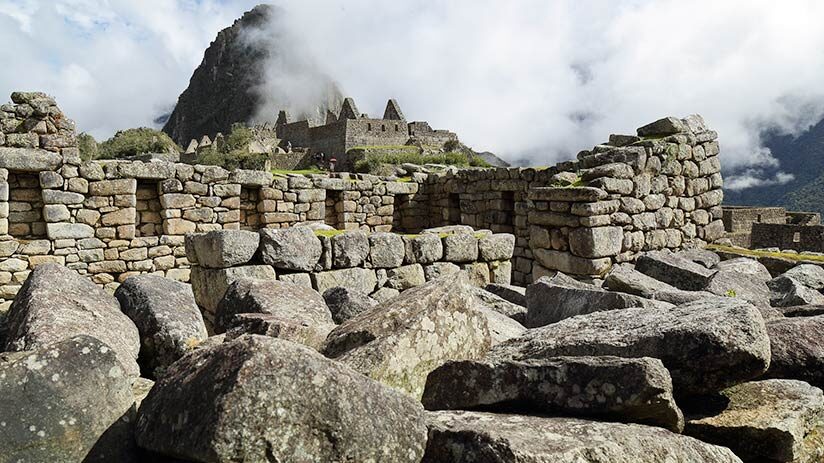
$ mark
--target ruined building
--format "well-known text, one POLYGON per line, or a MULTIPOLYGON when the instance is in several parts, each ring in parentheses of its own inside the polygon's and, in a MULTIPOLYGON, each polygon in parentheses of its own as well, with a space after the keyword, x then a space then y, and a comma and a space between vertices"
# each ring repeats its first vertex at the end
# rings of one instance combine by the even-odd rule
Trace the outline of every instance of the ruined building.
POLYGON ((366 114, 360 113, 352 98, 346 98, 338 115, 328 110, 325 125, 315 125, 309 120, 291 122, 287 111, 280 111, 276 124, 277 136, 282 140, 281 146, 288 143, 297 148, 306 148, 316 153, 322 152, 329 157, 335 157, 338 162, 339 170, 351 170, 352 161, 349 157, 349 150, 358 147, 381 146, 389 147, 413 144, 419 146, 440 149, 448 142, 458 140, 456 134, 446 130, 433 130, 426 121, 408 122, 395 99, 389 99, 382 118, 371 118, 366 114))
MULTIPOLYGON (((369 244, 386 232, 414 233, 401 236, 415 258, 396 262, 398 269, 379 268, 364 258, 355 269, 348 263, 321 259, 303 279, 316 286, 329 277, 344 283, 355 272, 364 292, 378 292, 386 282, 386 273, 411 266, 429 277, 447 268, 463 268, 472 272, 478 281, 525 284, 556 269, 574 275, 603 276, 615 263, 631 261, 645 250, 699 247, 724 237, 718 135, 706 127, 700 117, 666 118, 638 129, 638 136, 612 135, 609 141, 579 154, 578 159, 546 168, 449 168, 441 172, 412 174, 411 182, 362 174, 287 175, 157 160, 80 161, 73 122, 62 114, 53 99, 43 94, 15 92, 11 104, 0 105, 0 300, 13 298, 32 269, 46 261, 64 265, 111 289, 133 274, 155 273, 186 282, 195 277, 184 244, 188 234, 218 230, 284 228, 307 222, 369 233, 369 244), (423 229, 448 225, 468 225, 478 230, 469 246, 479 251, 460 258, 450 252, 451 238, 419 234, 423 229), (493 256, 483 250, 487 237, 508 236, 509 249, 493 256)), ((397 141, 410 139, 409 126, 395 104, 390 102, 385 119, 359 117, 350 101, 340 119, 304 131, 305 141, 314 143, 313 133, 333 132, 342 149, 371 139, 364 133, 377 132, 393 138, 398 123, 397 141)), ((216 270, 212 277, 225 283, 229 275, 216 270)), ((298 278, 292 273, 277 274, 277 279, 298 278)))

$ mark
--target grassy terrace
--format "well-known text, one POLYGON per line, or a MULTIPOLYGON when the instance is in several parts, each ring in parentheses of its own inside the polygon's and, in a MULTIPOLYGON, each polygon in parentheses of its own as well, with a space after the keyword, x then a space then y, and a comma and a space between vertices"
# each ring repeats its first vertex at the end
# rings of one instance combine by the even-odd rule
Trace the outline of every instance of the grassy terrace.
POLYGON ((302 175, 319 174, 325 174, 329 172, 316 168, 308 168, 310 169, 294 170, 285 170, 277 169, 271 170, 271 173, 275 175, 279 175, 298 174, 302 175))
POLYGON ((759 250, 752 250, 744 248, 710 244, 706 249, 717 252, 725 252, 745 256, 757 258, 775 258, 801 262, 805 261, 809 262, 824 263, 824 256, 818 255, 801 254, 788 252, 778 252, 759 250))

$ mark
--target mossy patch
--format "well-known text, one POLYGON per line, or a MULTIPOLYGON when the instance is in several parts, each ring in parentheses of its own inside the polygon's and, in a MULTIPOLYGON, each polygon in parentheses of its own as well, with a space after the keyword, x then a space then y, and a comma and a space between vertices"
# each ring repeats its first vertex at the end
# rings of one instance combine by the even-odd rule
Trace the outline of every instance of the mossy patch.
POLYGON ((725 252, 745 256, 758 258, 759 257, 767 257, 785 259, 800 262, 804 261, 824 263, 824 256, 801 254, 785 252, 781 252, 758 250, 753 250, 729 246, 710 244, 707 249, 718 252, 725 252))
POLYGON ((344 233, 348 230, 315 230, 314 232, 316 236, 322 236, 330 238, 344 233))
POLYGON ((297 174, 302 175, 321 174, 325 174, 329 172, 327 172, 317 168, 311 168, 307 169, 293 170, 278 169, 274 169, 270 172, 275 175, 280 175, 297 174))

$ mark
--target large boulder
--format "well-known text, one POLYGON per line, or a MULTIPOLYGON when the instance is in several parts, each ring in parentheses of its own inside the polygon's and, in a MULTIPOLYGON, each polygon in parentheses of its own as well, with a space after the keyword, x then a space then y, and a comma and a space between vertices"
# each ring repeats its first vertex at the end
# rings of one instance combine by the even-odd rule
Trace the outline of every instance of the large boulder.
POLYGON ((522 336, 528 330, 523 325, 506 315, 492 308, 481 302, 475 308, 486 318, 488 330, 490 334, 491 346, 497 345, 508 340, 522 336))
POLYGON ((97 339, 84 334, 56 341, 32 351, 15 354, 9 359, 0 359, 0 458, 2 462, 132 462, 135 451, 132 434, 132 425, 134 414, 131 380, 124 371, 115 351, 97 339))
POLYGON ((369 255, 370 249, 369 238, 365 232, 358 230, 354 230, 335 235, 331 238, 331 242, 333 258, 333 266, 336 268, 347 268, 360 266, 365 262, 369 255))
POLYGON ((636 270, 658 280, 669 284, 679 289, 693 291, 699 291, 705 289, 715 271, 668 251, 653 251, 639 256, 636 262, 636 270))
POLYGON ((820 292, 805 285, 801 282, 791 277, 782 275, 767 282, 767 285, 771 291, 771 296, 770 301, 773 306, 778 307, 785 307, 803 305, 824 305, 824 296, 820 292))
POLYGON ((493 294, 514 304, 520 305, 525 308, 526 306, 526 288, 524 287, 504 284, 490 283, 483 289, 493 294))
POLYGON ((379 305, 379 302, 373 299, 367 295, 353 290, 342 287, 335 287, 327 290, 323 293, 323 297, 332 315, 334 322, 338 324, 342 323, 358 315, 379 305))
POLYGON ((437 234, 429 233, 425 233, 420 235, 407 235, 403 236, 405 247, 405 263, 409 264, 414 263, 426 264, 435 262, 443 258, 443 245, 441 239, 437 234))
POLYGON ((634 295, 612 291, 608 291, 594 285, 578 281, 558 271, 554 277, 542 277, 526 289, 527 307, 525 326, 530 328, 539 327, 558 322, 564 319, 593 312, 608 311, 633 307, 660 308, 670 308, 672 304, 661 301, 655 301, 634 295))
POLYGON ((208 269, 198 266, 192 267, 190 278, 192 288, 197 304, 204 309, 204 315, 210 324, 214 322, 214 313, 218 304, 231 284, 239 279, 250 278, 269 280, 274 280, 277 276, 273 268, 268 265, 249 265, 222 269, 208 269))
POLYGON ((528 414, 544 413, 569 416, 602 417, 615 421, 634 422, 663 427, 680 433, 684 423, 682 414, 672 396, 672 378, 659 359, 605 357, 562 357, 516 362, 453 361, 446 363, 429 374, 421 401, 428 410, 471 410, 481 408, 488 411, 518 411, 528 414))
POLYGON ((41 264, 33 270, 15 297, 8 314, 8 330, 5 349, 12 351, 35 350, 78 335, 87 335, 98 339, 111 348, 122 364, 123 370, 130 376, 139 376, 139 367, 136 361, 140 350, 140 337, 137 327, 121 310, 117 300, 86 278, 63 266, 56 264, 41 264))
POLYGON ((766 328, 769 336, 771 348, 771 360, 769 369, 764 376, 771 378, 785 378, 802 380, 818 387, 824 387, 824 316, 818 316, 785 318, 767 321, 766 328))
POLYGON ((820 290, 824 289, 824 270, 821 266, 810 264, 801 264, 785 272, 782 275, 793 279, 810 288, 816 290, 820 290))
POLYGON ((707 297, 712 297, 712 294, 702 291, 688 291, 682 290, 648 276, 626 265, 615 265, 605 279, 605 286, 611 290, 636 295, 647 299, 658 300, 675 304, 680 304, 693 301, 707 297))
POLYGON ((205 233, 188 235, 185 242, 187 255, 194 256, 195 262, 204 267, 211 268, 224 268, 247 264, 251 261, 259 246, 260 236, 257 232, 238 230, 216 230, 205 233))
POLYGON ((144 400, 139 411, 136 432, 138 444, 148 450, 189 460, 208 462, 249 461, 368 461, 419 462, 426 442, 426 430, 421 406, 413 400, 311 350, 297 344, 269 337, 250 335, 204 350, 199 350, 175 363, 144 400))
MULTIPOLYGON (((321 339, 333 328, 334 324, 331 314, 322 296, 312 289, 301 285, 274 280, 243 279, 235 282, 230 286, 217 308, 215 323, 215 333, 222 333, 238 325, 235 316, 239 314, 265 314, 275 317, 268 319, 268 323, 277 323, 279 318, 285 326, 277 332, 280 336, 293 341, 307 343, 312 347, 318 347, 317 339, 321 339)), ((273 336, 274 330, 266 333, 273 336)))
POLYGON ((741 257, 728 260, 718 263, 715 267, 716 272, 710 279, 705 291, 719 296, 739 298, 761 307, 770 307, 770 289, 767 284, 772 278, 765 266, 754 259, 741 257))
POLYGON ((591 421, 575 418, 547 417, 460 411, 428 412, 429 439, 422 463, 469 463, 473 462, 518 463, 651 463, 672 462, 707 463, 738 463, 742 462, 729 449, 713 445, 657 427, 640 425, 591 421))
POLYGON ((318 350, 322 348, 329 333, 337 325, 326 323, 319 324, 293 319, 289 319, 266 313, 239 313, 232 318, 221 342, 233 340, 245 335, 253 334, 283 339, 303 345, 318 350))
POLYGON ((700 414, 688 420, 685 433, 707 442, 728 447, 744 461, 817 462, 824 460, 824 393, 818 388, 801 381, 781 379, 772 379, 739 384, 723 391, 720 400, 724 407, 719 411, 711 409, 715 404, 710 401, 704 402, 711 410, 701 410, 700 414))
POLYGON ((200 311, 197 305, 190 285, 156 275, 145 274, 129 277, 115 290, 115 296, 120 303, 122 311, 134 322, 138 329, 141 343, 139 362, 143 370, 153 376, 161 376, 166 367, 190 351, 209 336, 200 311))
POLYGON ((513 257, 515 242, 515 235, 506 233, 495 233, 482 236, 478 241, 479 256, 482 261, 492 261, 509 260, 513 257))
POLYGON ((369 260, 374 268, 394 268, 402 265, 405 255, 405 247, 403 238, 399 235, 394 233, 382 232, 369 235, 369 260))
POLYGON ((659 358, 671 373, 676 395, 709 393, 756 377, 766 371, 770 361, 770 346, 763 318, 757 309, 743 300, 719 299, 697 301, 671 308, 632 308, 607 312, 598 312, 572 318, 527 332, 524 336, 493 347, 485 359, 491 361, 520 361, 560 356, 593 356, 648 357, 659 358))
POLYGON ((341 287, 367 294, 371 294, 375 290, 377 283, 377 277, 374 269, 355 267, 351 268, 312 273, 311 276, 312 285, 318 292, 322 294, 329 289, 336 287, 341 287))
POLYGON ((675 254, 680 257, 702 265, 710 269, 712 268, 721 262, 721 257, 717 254, 706 249, 693 248, 695 249, 688 249, 677 251, 675 254))
POLYGON ((263 262, 278 269, 297 271, 312 271, 320 259, 322 251, 321 241, 309 227, 292 227, 281 229, 260 229, 260 251, 263 262))
POLYGON ((344 323, 330 333, 323 352, 366 375, 418 398, 422 395, 427 374, 448 360, 471 359, 482 357, 488 350, 491 342, 486 317, 474 308, 474 299, 467 276, 461 272, 406 291, 397 297, 344 323))
POLYGON ((444 252, 443 260, 458 263, 473 262, 478 259, 478 240, 473 233, 454 233, 444 236, 442 240, 444 252))
POLYGON ((527 312, 526 307, 508 301, 484 289, 473 287, 472 292, 480 304, 486 307, 510 318, 522 325, 524 324, 527 312))

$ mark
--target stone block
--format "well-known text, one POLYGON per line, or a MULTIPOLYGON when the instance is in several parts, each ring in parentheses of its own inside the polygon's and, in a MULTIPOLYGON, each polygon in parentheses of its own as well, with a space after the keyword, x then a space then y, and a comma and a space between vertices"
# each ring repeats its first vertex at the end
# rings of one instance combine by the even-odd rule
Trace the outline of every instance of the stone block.
POLYGON ((449 262, 463 263, 476 261, 478 257, 478 239, 471 233, 459 233, 446 234, 442 240, 444 252, 443 259, 449 262))
POLYGON ((592 258, 598 258, 618 255, 621 251, 621 247, 623 240, 623 230, 619 227, 599 227, 595 228, 578 228, 571 231, 569 237, 570 252, 579 257, 592 258))

